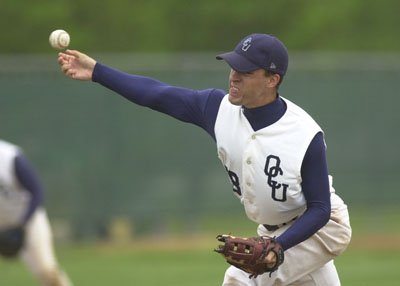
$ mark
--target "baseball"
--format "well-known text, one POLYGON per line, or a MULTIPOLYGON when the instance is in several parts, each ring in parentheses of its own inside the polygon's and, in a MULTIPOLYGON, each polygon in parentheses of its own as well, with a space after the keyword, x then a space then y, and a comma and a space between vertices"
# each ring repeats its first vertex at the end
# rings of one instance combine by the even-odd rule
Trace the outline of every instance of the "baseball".
POLYGON ((60 49, 59 50, 67 48, 70 42, 70 37, 69 35, 66 31, 59 29, 54 31, 50 34, 49 41, 51 46, 56 49, 60 49))

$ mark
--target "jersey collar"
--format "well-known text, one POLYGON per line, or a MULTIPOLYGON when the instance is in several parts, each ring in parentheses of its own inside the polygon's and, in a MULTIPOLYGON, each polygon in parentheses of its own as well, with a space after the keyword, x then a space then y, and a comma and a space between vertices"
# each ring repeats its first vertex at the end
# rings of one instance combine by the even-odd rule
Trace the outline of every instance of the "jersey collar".
POLYGON ((284 114, 286 112, 287 106, 278 93, 277 99, 270 103, 266 105, 254 108, 247 108, 242 105, 243 112, 255 132, 261 129, 271 125, 279 120, 284 114))

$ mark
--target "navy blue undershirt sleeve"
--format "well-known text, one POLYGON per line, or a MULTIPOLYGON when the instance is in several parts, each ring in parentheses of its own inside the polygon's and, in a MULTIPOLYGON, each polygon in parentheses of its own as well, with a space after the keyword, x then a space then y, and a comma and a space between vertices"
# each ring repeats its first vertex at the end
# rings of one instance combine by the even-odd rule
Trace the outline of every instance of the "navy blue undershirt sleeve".
POLYGON ((330 201, 330 190, 327 165, 326 158, 325 145, 322 133, 318 133, 313 139, 308 148, 303 161, 301 171, 302 181, 301 186, 307 202, 307 209, 303 215, 295 221, 291 227, 280 236, 277 239, 284 249, 286 250, 310 237, 326 224, 329 221, 331 208, 330 201))
POLYGON ((145 106, 158 111, 169 115, 181 121, 191 123, 202 128, 215 139, 214 127, 220 103, 225 93, 222 89, 208 89, 199 91, 185 88, 172 86, 152 78, 124 73, 115 69, 106 66, 100 63, 97 63, 93 72, 92 80, 112 90, 121 95, 130 101, 142 106, 145 106))
POLYGON ((15 171, 16 177, 19 182, 31 195, 31 200, 28 208, 23 219, 23 223, 25 224, 33 214, 37 207, 43 203, 43 189, 39 180, 39 179, 29 161, 21 154, 20 154, 15 157, 14 161, 15 171))

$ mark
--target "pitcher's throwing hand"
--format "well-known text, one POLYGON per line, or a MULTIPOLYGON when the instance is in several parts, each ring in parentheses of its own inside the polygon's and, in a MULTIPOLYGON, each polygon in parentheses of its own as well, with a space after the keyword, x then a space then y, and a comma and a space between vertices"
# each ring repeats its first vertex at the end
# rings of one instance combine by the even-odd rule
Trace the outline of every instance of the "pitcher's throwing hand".
POLYGON ((92 76, 94 68, 96 64, 96 61, 87 55, 75 50, 66 50, 66 53, 59 52, 58 57, 58 62, 61 66, 61 70, 70 78, 84 81, 88 81, 92 80, 92 76))

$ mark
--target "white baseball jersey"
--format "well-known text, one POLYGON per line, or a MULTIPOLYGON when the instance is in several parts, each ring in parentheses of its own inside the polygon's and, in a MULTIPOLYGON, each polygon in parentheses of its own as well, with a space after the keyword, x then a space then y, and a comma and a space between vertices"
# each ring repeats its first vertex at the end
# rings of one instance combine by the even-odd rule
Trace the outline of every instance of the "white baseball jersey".
POLYGON ((257 223, 275 225, 287 222, 304 212, 306 208, 306 201, 301 186, 301 166, 308 147, 315 135, 322 130, 318 125, 303 109, 286 99, 282 98, 287 105, 287 111, 276 123, 255 132, 243 113, 241 106, 232 105, 226 95, 221 103, 215 126, 215 132, 219 158, 227 170, 233 185, 235 194, 239 197, 249 219, 257 223))
POLYGON ((20 224, 27 210, 32 195, 19 184, 16 178, 14 168, 14 160, 20 151, 18 147, 10 143, 0 140, 0 227, 16 226, 20 224))

